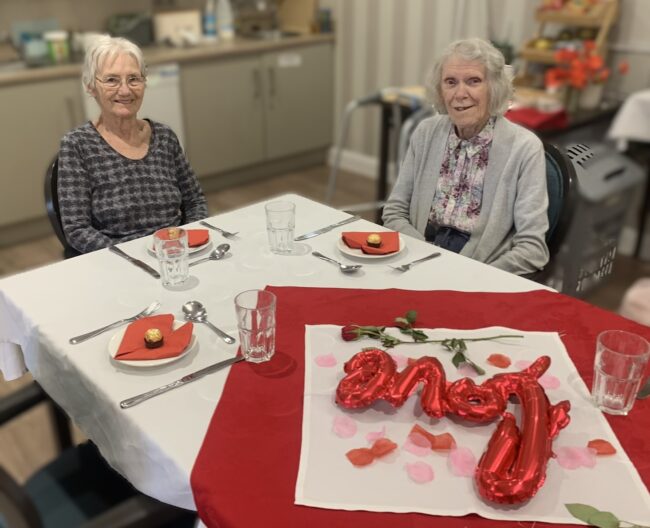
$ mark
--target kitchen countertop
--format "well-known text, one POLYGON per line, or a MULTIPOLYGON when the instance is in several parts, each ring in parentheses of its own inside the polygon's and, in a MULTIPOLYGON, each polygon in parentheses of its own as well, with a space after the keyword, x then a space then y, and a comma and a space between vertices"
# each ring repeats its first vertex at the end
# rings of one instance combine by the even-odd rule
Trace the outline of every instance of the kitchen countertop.
MULTIPOLYGON (((194 47, 178 48, 159 46, 145 47, 143 51, 147 65, 152 65, 170 62, 187 62, 274 51, 323 42, 334 42, 334 34, 316 34, 311 35, 284 37, 277 39, 249 39, 237 37, 233 40, 207 44, 202 44, 194 47)), ((76 63, 39 67, 27 67, 19 63, 11 63, 4 68, 0 64, 0 86, 60 79, 72 77, 81 77, 81 63, 76 63)))

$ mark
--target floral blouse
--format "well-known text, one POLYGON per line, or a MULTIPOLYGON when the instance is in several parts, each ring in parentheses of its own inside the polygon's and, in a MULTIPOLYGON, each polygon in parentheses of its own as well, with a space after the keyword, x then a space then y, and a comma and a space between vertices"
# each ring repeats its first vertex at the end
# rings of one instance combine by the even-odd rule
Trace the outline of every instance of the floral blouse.
POLYGON ((460 231, 471 234, 481 210, 484 178, 487 167, 493 136, 496 117, 492 116, 480 133, 468 140, 461 139, 456 135, 455 128, 451 128, 448 139, 429 219, 429 224, 452 227, 460 231))

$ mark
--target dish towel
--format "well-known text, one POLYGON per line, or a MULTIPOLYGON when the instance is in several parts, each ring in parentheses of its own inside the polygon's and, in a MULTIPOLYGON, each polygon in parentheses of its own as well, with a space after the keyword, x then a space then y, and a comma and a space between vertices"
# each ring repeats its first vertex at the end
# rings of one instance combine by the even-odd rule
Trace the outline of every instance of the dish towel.
POLYGON ((163 359, 177 356, 183 352, 189 344, 192 336, 193 323, 188 322, 176 330, 173 330, 174 316, 170 314, 161 314, 140 319, 135 321, 128 326, 115 356, 115 360, 126 360, 130 361, 163 359), (156 328, 160 330, 163 336, 163 345, 158 348, 147 348, 144 343, 144 333, 151 328, 156 328))
MULTIPOLYGON (((305 325, 329 324, 342 325, 349 324, 391 326, 397 316, 416 309, 418 327, 471 329, 492 326, 504 326, 529 331, 558 332, 582 378, 591 387, 596 336, 601 331, 614 328, 631 331, 650 339, 650 329, 574 298, 548 291, 515 293, 341 289, 285 287, 267 287, 277 298, 277 319, 276 353, 270 362, 258 364, 243 364, 231 370, 191 474, 191 484, 199 516, 206 525, 227 528, 243 526, 265 526, 271 518, 274 526, 382 528, 406 527, 411 528, 495 528, 519 528, 522 523, 502 523, 472 515, 461 517, 443 517, 412 513, 402 514, 321 509, 294 505, 294 495, 300 457, 304 376, 305 325), (256 502, 264 507, 251 507, 256 502)), ((650 460, 647 455, 647 433, 650 429, 650 398, 637 401, 628 416, 607 416, 608 421, 646 485, 650 485, 650 460)), ((359 342, 360 348, 378 344, 373 339, 359 342)), ((537 527, 545 526, 559 528, 568 525, 537 523, 537 527)))

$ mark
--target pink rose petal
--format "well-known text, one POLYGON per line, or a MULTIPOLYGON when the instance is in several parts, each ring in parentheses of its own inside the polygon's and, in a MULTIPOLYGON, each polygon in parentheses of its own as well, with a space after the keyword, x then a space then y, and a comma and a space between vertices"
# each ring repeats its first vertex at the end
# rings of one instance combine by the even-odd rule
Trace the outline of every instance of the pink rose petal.
POLYGON ((320 355, 315 357, 315 361, 318 366, 323 367, 332 367, 337 365, 337 361, 334 355, 330 353, 326 355, 320 355))
POLYGON ((466 363, 463 363, 457 370, 457 371, 461 376, 465 377, 474 378, 478 376, 477 372, 475 371, 473 367, 472 367, 466 363))
POLYGON ((431 441, 424 435, 420 433, 416 432, 412 432, 408 435, 408 439, 414 444, 420 447, 425 447, 429 450, 431 447, 431 441))
POLYGON ((423 439, 424 437, 416 433, 413 435, 409 435, 409 436, 403 446, 403 449, 419 457, 426 456, 431 453, 431 449, 430 444, 427 440, 427 446, 419 445, 412 439, 412 436, 421 436, 423 439))
POLYGON ((343 438, 349 438, 355 435, 357 431, 357 427, 356 422, 347 416, 336 416, 333 421, 333 431, 338 437, 343 438))
POLYGON ((407 360, 406 356, 401 355, 397 354, 390 354, 393 359, 396 363, 397 369, 400 370, 407 366, 407 360))
POLYGON ((546 389, 556 389, 560 387, 560 382, 559 378, 549 374, 545 374, 538 379, 539 384, 546 389))
POLYGON ((579 447, 568 446, 564 447, 561 447, 556 450, 556 460, 561 467, 565 469, 576 469, 580 467, 586 467, 591 468, 596 465, 596 450, 585 447, 579 447))
POLYGON ((467 448, 461 448, 451 449, 448 459, 448 464, 452 473, 456 476, 463 477, 473 477, 474 475, 477 463, 476 459, 472 452, 467 448))
POLYGON ((372 443, 381 438, 385 438, 386 428, 384 425, 381 430, 376 432, 370 432, 366 434, 366 440, 370 443, 372 443))
POLYGON ((532 363, 532 361, 526 360, 519 360, 514 363, 514 366, 519 370, 524 370, 529 367, 532 363))
POLYGON ((407 463, 405 466, 408 475, 411 480, 419 484, 421 484, 432 481, 434 477, 434 473, 432 467, 424 462, 419 461, 414 463, 407 463))

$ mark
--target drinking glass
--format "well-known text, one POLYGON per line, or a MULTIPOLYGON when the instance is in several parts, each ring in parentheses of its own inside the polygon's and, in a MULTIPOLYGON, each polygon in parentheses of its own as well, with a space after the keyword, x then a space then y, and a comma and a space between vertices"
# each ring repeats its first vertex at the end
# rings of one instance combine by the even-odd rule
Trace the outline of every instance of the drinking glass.
POLYGON ((597 338, 592 395, 595 405, 608 414, 625 415, 630 411, 637 395, 647 365, 650 358, 650 344, 641 336, 621 330, 608 330, 599 334, 597 338))
POLYGON ((184 283, 189 277, 189 256, 187 232, 183 229, 176 227, 171 227, 158 230, 154 234, 154 245, 155 251, 159 264, 162 283, 165 286, 178 286, 184 283))
POLYGON ((269 360, 275 352, 275 319, 276 297, 273 293, 262 290, 247 290, 237 295, 235 299, 235 306, 242 353, 247 361, 258 363, 269 360))
POLYGON ((279 254, 290 254, 293 250, 293 245, 295 222, 295 204, 288 201, 276 201, 265 204, 267 232, 270 249, 272 253, 279 254))

